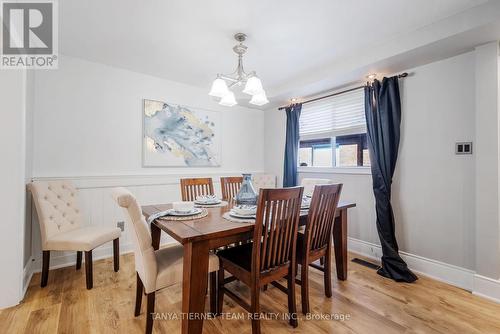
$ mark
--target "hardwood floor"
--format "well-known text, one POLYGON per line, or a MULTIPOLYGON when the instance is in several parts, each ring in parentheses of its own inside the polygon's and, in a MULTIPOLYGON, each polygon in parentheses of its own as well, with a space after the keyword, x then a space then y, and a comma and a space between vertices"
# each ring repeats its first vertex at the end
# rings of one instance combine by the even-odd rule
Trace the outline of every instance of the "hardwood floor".
MULTIPOLYGON (((500 305, 472 295, 468 292, 422 276, 415 284, 394 283, 377 275, 372 269, 350 262, 348 281, 333 280, 333 296, 330 300, 324 296, 322 273, 310 268, 310 302, 312 314, 334 314, 349 317, 345 320, 307 320, 299 313, 299 327, 293 330, 285 319, 262 320, 263 333, 416 333, 500 333, 500 305)), ((145 300, 140 317, 134 318, 135 275, 133 257, 130 253, 121 257, 121 270, 116 274, 111 268, 112 258, 94 262, 94 288, 90 290, 85 289, 85 272, 76 271, 74 266, 50 271, 47 287, 40 289, 40 274, 34 275, 24 301, 18 306, 0 311, 0 333, 143 333, 145 326, 145 300)), ((204 333, 222 334, 229 333, 246 334, 251 332, 251 322, 245 319, 217 319, 205 320, 204 333)), ((168 317, 170 313, 181 314, 181 295, 180 284, 158 292, 156 299, 156 311, 168 317)), ((262 311, 283 314, 287 313, 287 296, 271 285, 261 296, 262 311)), ((157 318, 154 323, 154 333, 180 333, 180 320, 164 320, 157 318)), ((225 298, 224 313, 235 313, 233 317, 247 313, 229 298, 225 298)), ((248 297, 248 289, 237 282, 232 282, 232 289, 248 297)), ((297 294, 297 304, 300 305, 300 294, 297 294)))

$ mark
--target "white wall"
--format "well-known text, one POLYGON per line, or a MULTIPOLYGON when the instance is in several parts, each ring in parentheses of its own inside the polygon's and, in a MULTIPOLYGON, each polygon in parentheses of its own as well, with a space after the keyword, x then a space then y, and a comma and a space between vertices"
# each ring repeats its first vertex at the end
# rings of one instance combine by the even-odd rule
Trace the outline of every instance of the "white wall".
MULTIPOLYGON (((393 202, 396 219, 398 239, 401 251, 468 269, 474 269, 474 156, 455 156, 453 144, 457 141, 473 141, 475 116, 474 109, 474 53, 467 53, 459 56, 409 70, 412 75, 401 81, 402 111, 402 134, 399 157, 393 185, 393 202)), ((357 207, 349 212, 349 237, 369 243, 379 244, 375 223, 374 203, 370 174, 334 174, 300 173, 300 177, 327 177, 344 184, 343 199, 357 202, 357 207)), ((285 117, 283 111, 267 110, 266 115, 266 172, 282 175, 285 117)))
POLYGON ((254 169, 262 169, 264 164, 263 147, 263 112, 240 107, 221 107, 207 96, 208 89, 201 89, 133 72, 69 57, 61 57, 58 71, 40 71, 35 74, 34 159, 33 176, 63 176, 180 173, 206 171, 206 169, 182 168, 141 168, 142 128, 142 106, 144 98, 160 100, 174 103, 220 111, 222 115, 222 167, 210 169, 214 171, 254 169))
POLYGON ((476 60, 475 64, 476 78, 476 85, 475 89, 476 97, 476 194, 475 202, 476 208, 475 214, 476 228, 476 270, 478 274, 497 279, 500 277, 500 262, 499 189, 499 96, 499 77, 499 45, 497 41, 476 48, 476 60))
POLYGON ((25 185, 24 180, 25 176, 26 134, 26 70, 2 70, 0 74, 0 149, 2 160, 0 167, 0 212, 2 212, 2 219, 0 225, 0 265, 2 269, 0 289, 0 308, 17 304, 22 297, 23 281, 23 251, 24 225, 25 185))
MULTIPOLYGON (((133 72, 79 59, 61 56, 58 69, 54 71, 37 71, 34 76, 33 177, 37 180, 48 180, 58 178, 65 178, 73 181, 80 190, 81 205, 84 209, 86 224, 115 226, 117 221, 124 220, 123 213, 110 198, 111 189, 116 186, 126 186, 136 195, 142 204, 157 204, 180 199, 179 178, 183 176, 198 175, 212 176, 218 190, 220 175, 237 175, 243 171, 262 172, 264 168, 264 116, 262 111, 238 107, 222 107, 208 97, 208 89, 201 89, 133 72), (141 164, 142 150, 142 105, 145 98, 214 110, 221 112, 222 159, 220 167, 200 168, 143 168, 141 164)), ((35 271, 40 268, 40 244, 39 229, 35 214, 33 225, 33 251, 35 271)), ((52 267, 63 266, 74 262, 76 254, 64 252, 53 252, 51 260, 52 267)), ((111 252, 110 245, 105 245, 96 250, 95 258, 108 256, 111 252)), ((130 249, 127 225, 121 240, 121 251, 130 249)), ((162 242, 170 242, 167 237, 162 242)))

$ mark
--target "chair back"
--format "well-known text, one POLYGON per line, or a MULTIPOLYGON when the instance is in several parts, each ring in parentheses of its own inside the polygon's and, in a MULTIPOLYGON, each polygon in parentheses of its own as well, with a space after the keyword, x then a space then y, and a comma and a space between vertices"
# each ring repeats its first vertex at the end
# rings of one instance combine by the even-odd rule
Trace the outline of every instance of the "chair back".
POLYGON ((40 226, 42 245, 42 249, 46 251, 45 246, 49 238, 61 232, 67 232, 78 228, 82 225, 83 221, 80 209, 78 205, 78 191, 70 181, 35 181, 30 184, 29 188, 32 194, 36 209, 40 226))
POLYGON ((297 234, 302 196, 303 187, 291 187, 293 188, 273 189, 260 189, 253 240, 252 269, 252 273, 256 274, 265 271, 269 271, 287 264, 295 257, 297 234))
POLYGON ((303 194, 307 196, 312 196, 314 189, 316 185, 327 184, 332 184, 332 180, 328 179, 312 178, 303 178, 301 181, 301 186, 305 187, 304 188, 303 194))
POLYGON ((214 195, 213 183, 211 178, 185 178, 180 180, 181 188, 181 195, 183 201, 194 201, 197 196, 204 195, 214 195))
POLYGON ((240 188, 243 181, 243 177, 221 177, 221 181, 222 199, 228 201, 232 201, 238 192, 240 188))
POLYGON ((269 174, 253 174, 252 177, 252 183, 254 188, 257 192, 261 189, 270 188, 276 188, 277 181, 277 177, 275 175, 269 174))
POLYGON ((119 206, 125 209, 127 217, 133 228, 131 235, 134 247, 135 267, 144 285, 146 293, 149 293, 155 291, 157 274, 157 265, 155 253, 152 245, 152 241, 148 226, 142 214, 142 211, 135 197, 125 188, 115 188, 113 191, 113 197, 119 206))
POLYGON ((304 242, 305 243, 304 247, 308 252, 325 248, 331 242, 332 230, 336 212, 343 184, 333 184, 331 185, 319 185, 315 186, 313 196, 311 202, 308 216, 308 220, 305 231, 304 242))

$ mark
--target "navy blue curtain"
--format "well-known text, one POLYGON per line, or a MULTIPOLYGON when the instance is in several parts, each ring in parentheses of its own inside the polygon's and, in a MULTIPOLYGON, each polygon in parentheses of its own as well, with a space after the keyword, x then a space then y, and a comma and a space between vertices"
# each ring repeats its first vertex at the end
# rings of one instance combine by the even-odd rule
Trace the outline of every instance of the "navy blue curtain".
POLYGON ((295 104, 286 108, 286 114, 287 118, 286 125, 286 137, 284 161, 283 187, 290 187, 297 186, 298 182, 297 168, 298 160, 299 132, 299 120, 302 107, 302 104, 295 104))
POLYGON ((371 86, 365 87, 365 106, 367 129, 367 142, 370 155, 374 194, 376 203, 377 228, 383 253, 382 260, 382 266, 378 271, 379 275, 399 281, 408 282, 413 282, 418 279, 409 269, 403 259, 399 256, 397 240, 395 234, 395 222, 391 202, 391 185, 397 159, 400 137, 401 107, 398 77, 383 78, 382 82, 375 80, 371 86))

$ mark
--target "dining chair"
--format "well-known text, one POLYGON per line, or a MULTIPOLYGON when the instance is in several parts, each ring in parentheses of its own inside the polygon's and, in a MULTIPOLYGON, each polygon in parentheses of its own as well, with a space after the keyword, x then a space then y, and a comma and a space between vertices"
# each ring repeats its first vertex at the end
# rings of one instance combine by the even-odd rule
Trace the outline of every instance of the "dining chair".
MULTIPOLYGON (((217 252, 220 262, 218 278, 218 314, 222 313, 224 293, 226 294, 250 313, 255 314, 260 314, 260 305, 259 301, 260 291, 262 286, 287 276, 288 286, 288 307, 290 324, 296 328, 298 324, 296 313, 295 286, 295 264, 297 233, 302 194, 302 187, 279 189, 260 189, 255 225, 252 242, 217 252), (250 287, 250 303, 248 303, 235 293, 224 286, 235 279, 250 287), (224 271, 230 272, 233 276, 225 280, 224 271)), ((252 317, 252 334, 260 334, 260 321, 258 317, 252 317)))
POLYGON ((312 196, 314 189, 316 185, 325 184, 332 184, 332 180, 328 179, 312 178, 303 178, 300 185, 304 188, 304 192, 303 192, 305 196, 312 196))
POLYGON ((192 201, 196 200, 196 197, 202 195, 214 195, 213 183, 211 178, 184 178, 180 180, 182 201, 192 201))
POLYGON ((243 181, 243 177, 221 177, 220 180, 221 181, 222 199, 226 201, 231 201, 234 199, 238 192, 240 188, 243 181))
POLYGON ((301 279, 295 281, 301 285, 301 292, 302 312, 306 314, 310 313, 309 294, 308 268, 318 259, 325 258, 323 267, 315 266, 314 267, 323 271, 325 296, 329 298, 332 296, 331 272, 332 232, 336 212, 343 185, 341 184, 331 184, 329 185, 316 185, 314 191, 308 215, 306 227, 304 233, 298 233, 297 244, 297 264, 301 265, 300 275, 301 279))
POLYGON ((276 175, 270 174, 256 174, 252 175, 252 185, 253 183, 254 188, 258 193, 260 189, 276 188, 277 184, 277 179, 276 175))
POLYGON ((92 250, 106 242, 113 241, 114 266, 115 273, 119 270, 119 239, 121 232, 120 228, 112 227, 83 225, 83 220, 80 208, 78 204, 78 192, 72 183, 68 181, 34 181, 29 186, 34 201, 40 227, 43 254, 41 283, 41 287, 47 286, 51 251, 77 251, 76 269, 80 270, 82 261, 82 252, 85 252, 86 285, 88 289, 92 289, 93 285, 92 250))
MULTIPOLYGON (((173 285, 182 282, 183 274, 183 246, 179 244, 175 244, 155 251, 152 246, 152 240, 147 223, 142 214, 141 208, 136 199, 129 191, 124 188, 115 188, 113 191, 113 197, 119 206, 126 210, 126 215, 133 228, 131 235, 134 248, 134 254, 136 274, 136 295, 135 310, 134 314, 137 318, 140 314, 143 292, 147 297, 147 307, 146 334, 152 333, 155 302, 155 292, 159 290, 173 285)), ((216 273, 219 267, 219 261, 216 255, 210 254, 209 259, 210 285, 210 312, 215 314, 217 310, 216 297, 217 299, 216 288, 216 273)))

